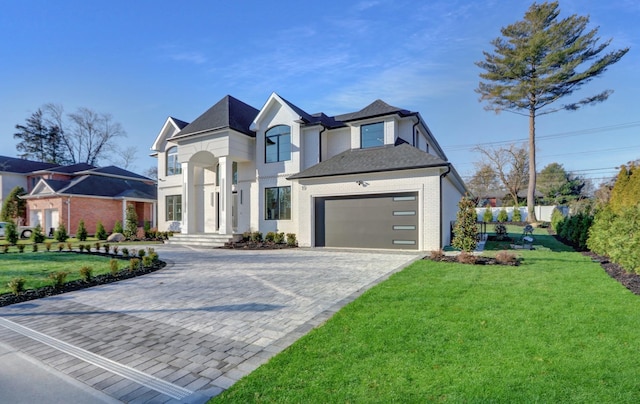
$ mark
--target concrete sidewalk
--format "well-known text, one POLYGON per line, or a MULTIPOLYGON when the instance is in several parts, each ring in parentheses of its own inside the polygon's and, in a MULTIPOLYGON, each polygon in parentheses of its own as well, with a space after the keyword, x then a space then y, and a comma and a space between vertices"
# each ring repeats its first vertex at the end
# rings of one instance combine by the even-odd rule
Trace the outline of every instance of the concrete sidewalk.
MULTIPOLYGON (((173 246, 157 246, 160 258, 169 262, 167 268, 145 276, 48 298, 0 308, 0 343, 7 347, 5 355, 21 367, 25 358, 61 374, 122 402, 180 402, 201 403, 226 389, 335 313, 366 290, 420 256, 416 254, 302 249, 259 251, 199 250, 173 246)), ((22 385, 13 386, 10 378, 8 387, 12 392, 22 389, 22 385)), ((29 383, 30 388, 47 391, 37 383, 29 383)))

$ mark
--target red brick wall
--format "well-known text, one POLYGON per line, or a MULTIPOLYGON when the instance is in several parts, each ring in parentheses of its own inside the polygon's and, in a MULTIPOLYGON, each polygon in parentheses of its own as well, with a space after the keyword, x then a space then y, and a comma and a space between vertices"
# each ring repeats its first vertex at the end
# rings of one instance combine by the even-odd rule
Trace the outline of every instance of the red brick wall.
MULTIPOLYGON (((80 220, 84 220, 87 231, 90 235, 95 234, 97 223, 100 220, 108 233, 112 232, 116 221, 121 221, 124 228, 122 208, 122 200, 117 200, 81 197, 73 197, 69 199, 70 201, 69 210, 66 203, 67 197, 57 197, 55 198, 45 198, 28 201, 28 211, 43 210, 42 217, 45 218, 44 209, 58 209, 60 223, 64 224, 69 234, 75 235, 80 220), (68 214, 70 214, 70 222, 68 219, 68 214)), ((152 203, 134 202, 126 202, 129 204, 135 204, 139 222, 139 226, 142 227, 145 220, 152 221, 152 203)), ((43 231, 48 229, 49 224, 43 224, 43 231)))

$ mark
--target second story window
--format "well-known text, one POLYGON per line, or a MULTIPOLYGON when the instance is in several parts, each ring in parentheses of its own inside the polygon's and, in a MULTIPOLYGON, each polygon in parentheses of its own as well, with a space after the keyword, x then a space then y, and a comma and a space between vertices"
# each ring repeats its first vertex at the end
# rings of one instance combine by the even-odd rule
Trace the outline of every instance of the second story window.
POLYGON ((291 150, 290 127, 285 125, 278 125, 266 131, 265 136, 265 162, 267 163, 291 160, 291 150))
POLYGON ((178 148, 175 146, 167 150, 167 161, 166 174, 167 176, 171 175, 175 175, 182 174, 182 169, 181 165, 178 161, 178 148))
POLYGON ((383 121, 378 123, 369 124, 360 126, 361 134, 361 148, 366 148, 382 146, 384 145, 384 125, 383 121))

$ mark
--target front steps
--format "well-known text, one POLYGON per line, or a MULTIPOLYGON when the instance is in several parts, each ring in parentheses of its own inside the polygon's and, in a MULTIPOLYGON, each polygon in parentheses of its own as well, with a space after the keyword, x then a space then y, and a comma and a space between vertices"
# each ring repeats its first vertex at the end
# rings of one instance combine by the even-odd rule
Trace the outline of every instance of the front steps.
POLYGON ((239 238, 239 235, 227 235, 214 233, 186 234, 177 233, 167 239, 164 244, 173 245, 194 246, 201 247, 216 248, 223 247, 226 243, 239 238))

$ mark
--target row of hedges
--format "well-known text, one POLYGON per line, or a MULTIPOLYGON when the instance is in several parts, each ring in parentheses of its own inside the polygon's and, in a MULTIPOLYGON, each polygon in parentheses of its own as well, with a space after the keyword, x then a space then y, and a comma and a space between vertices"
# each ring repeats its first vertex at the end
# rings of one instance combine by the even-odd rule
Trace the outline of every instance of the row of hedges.
POLYGON ((629 271, 640 273, 640 206, 621 208, 620 213, 616 213, 609 207, 607 207, 596 214, 587 244, 590 250, 598 254, 608 256, 610 260, 619 264, 629 271))

